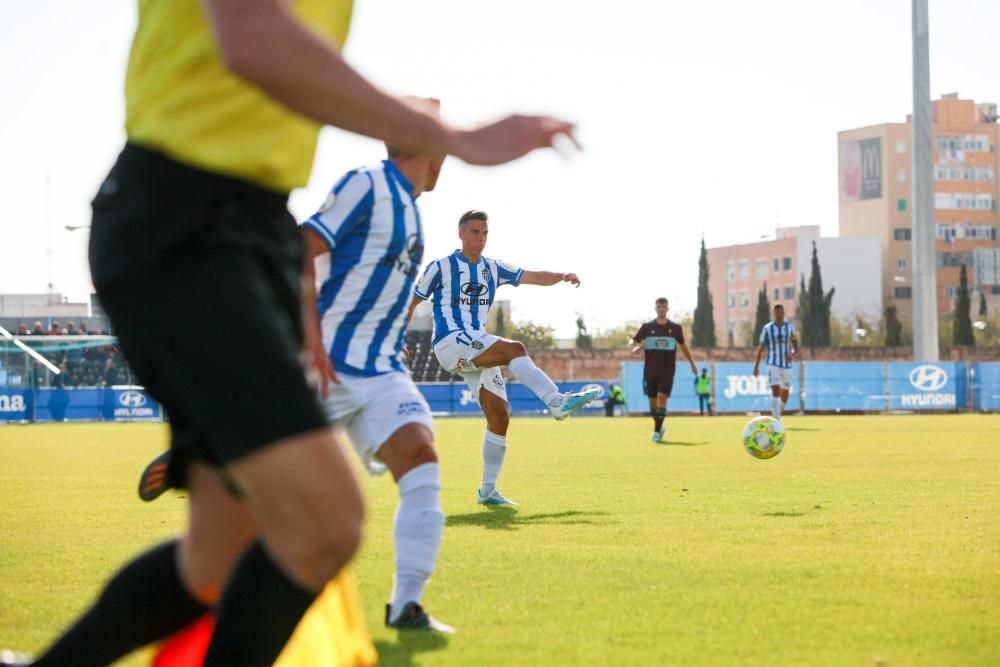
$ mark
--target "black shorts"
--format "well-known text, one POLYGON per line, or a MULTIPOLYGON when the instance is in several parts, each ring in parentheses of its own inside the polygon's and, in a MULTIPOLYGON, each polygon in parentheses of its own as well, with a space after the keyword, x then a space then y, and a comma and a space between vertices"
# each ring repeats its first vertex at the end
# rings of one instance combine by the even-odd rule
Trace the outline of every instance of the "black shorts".
POLYGON ((187 460, 200 459, 217 466, 227 464, 266 444, 327 426, 314 392, 308 385, 300 357, 302 334, 300 312, 301 241, 295 221, 286 209, 287 197, 246 182, 185 166, 157 152, 131 144, 125 147, 94 200, 90 248, 91 273, 98 297, 109 317, 128 363, 150 393, 163 405, 171 425, 173 450, 172 481, 180 485, 187 460))
POLYGON ((655 397, 660 393, 665 394, 668 398, 671 394, 674 381, 674 370, 665 371, 660 370, 654 373, 645 374, 643 379, 644 391, 647 396, 651 398, 655 397))

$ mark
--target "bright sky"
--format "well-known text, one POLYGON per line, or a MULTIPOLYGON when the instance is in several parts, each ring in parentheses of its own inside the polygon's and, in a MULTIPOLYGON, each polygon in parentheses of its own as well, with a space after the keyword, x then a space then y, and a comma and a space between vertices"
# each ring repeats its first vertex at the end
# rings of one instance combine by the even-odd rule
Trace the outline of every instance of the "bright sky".
MULTIPOLYGON (((540 154, 500 169, 474 168, 449 160, 436 191, 419 199, 426 225, 428 260, 457 248, 456 223, 461 211, 479 207, 492 215, 489 255, 529 269, 576 271, 584 286, 506 288, 497 296, 513 300, 514 317, 554 325, 559 336, 573 336, 576 311, 582 313, 591 331, 653 316, 653 298, 668 295, 674 314, 693 310, 696 299, 698 244, 703 234, 709 246, 756 240, 780 225, 821 224, 824 236, 837 233, 836 132, 844 129, 904 119, 911 107, 910 2, 903 0, 772 0, 660 1, 509 0, 505 2, 358 0, 346 57, 375 83, 392 92, 438 96, 447 119, 463 125, 513 111, 550 113, 577 121, 585 152, 567 162, 555 154, 540 154)), ((65 230, 89 222, 89 201, 123 142, 123 80, 128 47, 135 21, 134 3, 118 0, 5 2, 0 9, 0 185, 0 293, 44 292, 49 282, 73 301, 86 300, 91 288, 86 259, 87 230, 65 230)), ((931 0, 931 95, 955 92, 978 101, 1000 101, 995 49, 1000 3, 977 0, 931 0)), ((300 219, 310 214, 342 171, 382 159, 381 145, 328 129, 323 133, 310 186, 293 194, 290 208, 300 219)))

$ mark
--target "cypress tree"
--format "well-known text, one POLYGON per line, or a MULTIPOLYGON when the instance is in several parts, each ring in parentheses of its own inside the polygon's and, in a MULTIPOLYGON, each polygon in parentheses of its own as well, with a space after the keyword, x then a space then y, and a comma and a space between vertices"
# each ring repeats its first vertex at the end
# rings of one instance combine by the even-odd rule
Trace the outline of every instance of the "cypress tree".
POLYGON ((752 334, 753 337, 759 337, 760 333, 765 325, 771 321, 770 308, 767 292, 766 281, 758 294, 757 305, 754 328, 752 334))
POLYGON ((975 345, 970 314, 971 302, 967 278, 967 266, 963 263, 960 270, 960 283, 955 301, 953 343, 957 345, 975 345))
POLYGON ((706 246, 702 238, 699 263, 699 274, 697 298, 697 302, 692 329, 692 346, 714 348, 717 344, 715 330, 712 297, 708 287, 709 275, 706 246))

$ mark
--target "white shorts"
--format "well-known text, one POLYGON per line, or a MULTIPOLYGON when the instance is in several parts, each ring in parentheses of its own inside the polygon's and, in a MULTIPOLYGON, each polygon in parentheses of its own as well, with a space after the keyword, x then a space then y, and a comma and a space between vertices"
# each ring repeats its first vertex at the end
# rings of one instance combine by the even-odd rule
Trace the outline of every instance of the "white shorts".
POLYGON ((465 398, 467 402, 479 402, 480 386, 506 401, 507 397, 504 380, 499 368, 478 368, 474 363, 474 359, 487 349, 501 339, 482 330, 467 331, 453 332, 434 345, 434 353, 441 367, 448 371, 460 374, 465 380, 469 388, 470 395, 465 398))
POLYGON ((340 374, 340 384, 329 383, 329 397, 322 402, 327 418, 338 430, 345 431, 357 454, 371 475, 382 475, 388 469, 376 456, 377 452, 395 431, 405 425, 413 423, 421 424, 433 431, 433 424, 429 406, 408 374, 397 372, 391 372, 367 378, 340 374))
POLYGON ((478 369, 470 371, 463 371, 461 375, 469 387, 469 395, 463 397, 462 403, 467 404, 473 402, 479 403, 481 387, 489 391, 503 400, 509 403, 505 388, 505 382, 499 367, 491 367, 493 368, 478 369))
POLYGON ((768 386, 771 387, 778 386, 782 389, 791 389, 791 369, 769 366, 768 371, 768 386))
POLYGON ((433 348, 436 357, 443 370, 460 374, 466 371, 477 370, 472 360, 501 339, 482 330, 453 332, 435 344, 433 348))

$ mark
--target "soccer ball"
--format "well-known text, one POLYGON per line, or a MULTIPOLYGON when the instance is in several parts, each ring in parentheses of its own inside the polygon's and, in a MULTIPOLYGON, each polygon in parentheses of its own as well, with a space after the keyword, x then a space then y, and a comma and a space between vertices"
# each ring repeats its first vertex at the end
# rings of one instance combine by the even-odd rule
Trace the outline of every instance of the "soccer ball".
POLYGON ((744 426, 742 437, 744 446, 749 455, 759 459, 769 459, 778 455, 783 449, 785 442, 785 432, 780 421, 770 416, 761 416, 753 419, 744 426))

